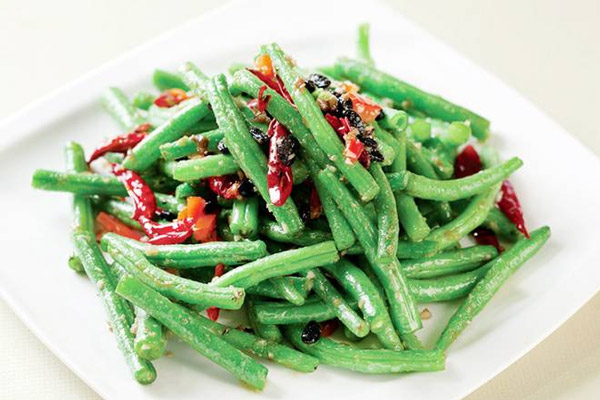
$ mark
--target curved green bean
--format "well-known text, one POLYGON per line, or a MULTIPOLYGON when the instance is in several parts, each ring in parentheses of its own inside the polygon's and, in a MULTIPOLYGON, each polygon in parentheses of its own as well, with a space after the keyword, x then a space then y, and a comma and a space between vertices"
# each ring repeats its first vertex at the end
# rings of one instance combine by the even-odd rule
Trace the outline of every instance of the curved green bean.
POLYGON ((445 350, 453 343, 472 320, 487 304, 494 295, 512 274, 541 249, 550 236, 550 228, 543 227, 531 232, 531 239, 522 238, 510 249, 504 252, 489 263, 487 273, 474 287, 466 299, 450 319, 438 341, 436 347, 441 350, 445 350))
POLYGON ((483 263, 491 260, 498 255, 498 251, 492 246, 473 246, 451 251, 439 253, 431 257, 412 260, 406 260, 402 262, 403 271, 406 277, 419 279, 426 278, 430 278, 472 270, 483 263))

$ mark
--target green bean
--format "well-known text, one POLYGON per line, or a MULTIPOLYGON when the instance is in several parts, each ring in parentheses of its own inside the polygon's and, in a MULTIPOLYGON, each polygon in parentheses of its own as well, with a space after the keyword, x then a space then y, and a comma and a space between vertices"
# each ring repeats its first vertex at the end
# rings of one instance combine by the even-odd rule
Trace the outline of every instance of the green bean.
POLYGON ((370 50, 369 37, 369 24, 364 23, 359 25, 358 29, 357 46, 357 58, 369 65, 374 65, 370 50))
POLYGON ((216 152, 218 143, 224 138, 224 133, 218 129, 216 129, 203 133, 190 136, 184 136, 173 142, 163 144, 159 147, 161 155, 166 161, 170 161, 196 154, 203 155, 204 151, 216 152))
POLYGON ((283 299, 297 306, 304 305, 306 297, 302 291, 297 289, 292 282, 289 281, 282 276, 274 277, 268 280, 283 299))
POLYGON ((119 238, 130 247, 142 252, 145 257, 152 263, 165 267, 180 269, 187 269, 201 267, 213 267, 218 264, 223 264, 227 266, 238 265, 250 261, 262 258, 267 255, 266 246, 264 242, 260 241, 250 241, 228 242, 223 241, 198 244, 153 245, 126 238, 119 238))
POLYGON ((319 169, 315 162, 308 160, 307 164, 309 169, 310 175, 318 195, 334 241, 338 250, 342 251, 353 245, 356 239, 352 229, 339 209, 337 205, 326 189, 317 178, 319 171, 319 169))
POLYGON ((197 315, 181 306, 174 303, 157 292, 151 289, 132 276, 125 276, 120 281, 117 287, 117 293, 137 306, 143 309, 159 321, 171 331, 195 350, 234 375, 243 382, 251 387, 259 390, 263 388, 266 379, 267 369, 250 357, 246 355, 208 328, 201 316, 197 315))
POLYGON ((406 185, 401 184, 400 187, 404 186, 403 190, 392 186, 392 190, 402 190, 411 196, 419 198, 441 201, 453 201, 470 197, 480 193, 494 185, 504 180, 520 167, 523 163, 519 158, 515 157, 504 163, 463 178, 445 181, 431 179, 415 174, 409 172, 398 179, 394 176, 388 178, 391 184, 406 178, 406 185))
POLYGON ((468 271, 473 269, 485 262, 489 261, 498 255, 498 251, 492 246, 471 246, 473 247, 463 248, 457 250, 440 253, 431 257, 413 260, 407 260, 402 262, 402 266, 405 276, 409 278, 417 278, 417 279, 437 277, 450 274, 468 271))
POLYGON ((345 300, 335 287, 332 285, 318 269, 314 269, 303 274, 306 276, 314 276, 314 291, 323 301, 326 305, 332 309, 335 315, 340 321, 345 326, 354 334, 360 337, 365 337, 370 331, 370 327, 368 323, 359 316, 345 300))
MULTIPOLYGON (((192 103, 198 99, 193 97, 184 101, 179 104, 169 108, 159 107, 153 104, 149 108, 146 113, 147 122, 156 127, 163 125, 174 117, 178 113, 192 103)), ((218 128, 213 115, 210 114, 205 117, 188 128, 186 134, 190 135, 207 132, 218 128)))
POLYGON ((221 74, 206 84, 206 90, 219 125, 225 131, 225 140, 228 148, 237 163, 247 176, 253 183, 265 201, 269 210, 286 231, 294 234, 300 232, 304 226, 292 199, 288 198, 283 206, 274 206, 270 199, 266 182, 267 161, 259 146, 250 134, 242 116, 236 107, 228 91, 224 75, 221 74))
POLYGON ((362 270, 346 260, 342 259, 337 263, 323 267, 334 277, 347 293, 351 295, 357 302, 360 309, 365 319, 370 324, 370 329, 379 339, 384 348, 398 350, 402 350, 402 345, 395 331, 384 300, 373 283, 362 270))
MULTIPOLYGON (((94 218, 89 199, 80 194, 75 194, 73 197, 73 212, 74 214, 73 229, 77 231, 81 231, 92 232, 94 228, 94 218)), ((78 143, 70 142, 65 147, 65 159, 67 170, 74 173, 84 172, 88 171, 88 167, 82 147, 78 143)))
POLYGON ((329 241, 318 244, 297 249, 290 250, 268 256, 236 268, 228 272, 211 282, 212 286, 223 288, 232 285, 243 288, 249 287, 269 278, 288 275, 337 261, 339 257, 333 241, 329 241))
POLYGON ((486 220, 482 224, 482 226, 491 230, 502 239, 513 243, 523 237, 523 235, 516 227, 506 216, 504 213, 494 206, 488 214, 486 220))
POLYGON ((401 110, 398 110, 388 107, 383 106, 383 118, 380 122, 381 126, 386 129, 393 130, 397 130, 403 132, 407 128, 408 124, 408 116, 406 112, 401 110))
POLYGON ((190 89, 186 83, 180 78, 175 74, 159 69, 155 69, 152 79, 154 84, 156 88, 162 91, 175 88, 184 90, 185 91, 189 91, 190 89))
MULTIPOLYGON (((131 330, 135 335, 134 342, 134 347, 137 355, 149 361, 160 358, 164 353, 166 349, 167 339, 162 325, 145 311, 137 306, 133 306, 135 317, 131 330)), ((115 262, 111 265, 111 269, 119 280, 129 273, 123 266, 115 262)))
POLYGON ((419 303, 425 303, 449 301, 461 298, 467 295, 475 285, 487 272, 488 268, 485 265, 475 270, 455 275, 450 275, 433 279, 408 279, 411 293, 419 303))
POLYGON ((165 164, 165 168, 169 170, 173 179, 184 182, 199 180, 214 176, 222 176, 236 173, 240 169, 231 156, 221 154, 217 154, 181 161, 170 161, 165 164))
POLYGON ((133 99, 133 106, 137 108, 142 110, 147 111, 153 103, 155 98, 155 96, 147 92, 141 91, 136 93, 133 99))
POLYGON ((457 121, 469 121, 474 136, 481 140, 485 140, 489 133, 489 121, 473 112, 452 103, 438 96, 432 95, 389 75, 377 70, 371 66, 361 62, 348 59, 339 59, 335 64, 335 71, 358 84, 362 89, 382 97, 387 97, 398 103, 409 103, 409 108, 424 112, 429 116, 450 122, 457 121))
POLYGON ((550 229, 546 226, 531 232, 531 239, 521 239, 510 249, 502 253, 488 264, 489 269, 483 278, 478 282, 458 309, 450 319, 438 341, 436 347, 441 350, 446 350, 470 323, 476 315, 480 313, 494 295, 512 274, 534 255, 538 252, 550 236, 550 229))
POLYGON ((39 169, 34 172, 32 183, 32 187, 39 189, 53 191, 59 191, 70 192, 80 195, 91 195, 126 196, 127 192, 121 182, 113 176, 108 176, 83 172, 85 173, 61 172, 39 169))
POLYGON ((257 320, 256 315, 254 308, 255 303, 253 299, 247 296, 246 303, 246 307, 248 323, 255 334, 260 337, 271 342, 279 343, 283 340, 283 336, 279 328, 275 325, 268 325, 264 324, 257 320))
POLYGON ((204 306, 213 306, 225 309, 239 309, 243 304, 245 293, 243 289, 231 287, 217 287, 189 280, 169 273, 152 265, 144 256, 142 252, 130 246, 117 235, 109 233, 104 235, 102 239, 103 246, 115 260, 126 268, 128 272, 162 294, 192 304, 200 304, 204 306))
POLYGON ((449 179, 453 176, 454 172, 454 166, 452 162, 442 155, 439 154, 439 151, 435 151, 428 148, 424 146, 420 147, 420 151, 423 155, 433 167, 437 175, 441 179, 449 179))
POLYGON ((131 103, 127 97, 119 88, 111 87, 105 93, 102 97, 102 103, 105 109, 117 122, 123 129, 130 131, 134 129, 145 122, 136 109, 131 103))
POLYGON ((380 165, 373 163, 370 168, 371 173, 380 187, 380 191, 373 202, 378 212, 377 217, 378 233, 377 250, 377 257, 383 260, 396 257, 399 232, 399 223, 395 199, 392 191, 385 175, 380 165))
POLYGON ((92 283, 97 287, 105 309, 106 313, 119 347, 135 379, 142 384, 151 384, 156 378, 156 372, 151 363, 135 354, 134 339, 130 329, 133 318, 131 308, 115 292, 115 279, 96 243, 95 235, 91 232, 75 231, 73 235, 76 253, 92 283))
MULTIPOLYGON (((311 321, 321 322, 332 319, 336 317, 335 311, 318 298, 310 298, 301 306, 295 306, 288 303, 262 302, 257 302, 255 306, 256 317, 261 323, 269 325, 305 324, 311 321)), ((355 308, 356 304, 350 304, 355 308)))
MULTIPOLYGON (((395 198, 396 212, 399 221, 409 237, 414 241, 420 241, 429 234, 430 230, 425 219, 421 214, 413 198, 403 193, 395 193, 394 198, 395 198)), ((387 140, 394 141, 397 151, 397 156, 390 168, 393 173, 406 173, 406 134, 397 128, 393 128, 394 135, 389 134, 384 130, 379 128, 378 124, 374 123, 376 134, 383 136, 388 135, 393 136, 387 140)))
POLYGON ((297 235, 291 235, 284 232, 280 225, 271 221, 264 221, 260 227, 260 234, 273 241, 294 244, 300 246, 308 246, 332 240, 332 236, 331 233, 317 230, 305 229, 297 235))
POLYGON ((364 169, 360 163, 347 163, 343 154, 343 145, 335 132, 323 116, 322 112, 311 94, 302 83, 302 78, 289 63, 281 49, 274 43, 263 48, 269 54, 274 66, 285 85, 301 115, 319 146, 358 192, 362 201, 366 202, 371 200, 377 195, 379 188, 369 173, 364 169))
POLYGON ((208 103, 201 99, 192 99, 187 102, 186 106, 176 113, 170 120, 159 126, 134 147, 125 159, 123 163, 124 168, 136 171, 142 171, 148 169, 160 156, 160 145, 173 141, 181 137, 196 123, 206 116, 209 112, 208 103))
POLYGON ((325 338, 321 338, 315 344, 306 344, 301 340, 302 327, 295 325, 283 327, 285 335, 295 347, 319 359, 321 363, 332 366, 369 374, 386 374, 408 372, 425 372, 443 370, 445 365, 445 358, 443 351, 429 350, 415 350, 397 351, 381 349, 361 349, 325 338))
POLYGON ((69 257, 68 262, 68 266, 74 271, 78 273, 82 273, 85 272, 82 264, 78 257, 74 254, 73 254, 69 257))
MULTIPOLYGON (((278 299, 285 299, 271 280, 266 280, 247 288, 246 292, 253 295, 278 299)), ((292 276, 278 278, 287 281, 289 285, 293 285, 298 292, 306 299, 313 286, 314 281, 304 278, 292 276)))
POLYGON ((233 234, 243 237, 253 237, 257 234, 258 228, 258 199, 255 197, 251 197, 243 200, 234 200, 232 211, 230 218, 230 229, 233 234))
POLYGON ((496 195, 500 187, 498 183, 483 192, 473 197, 466 209, 457 217, 449 223, 434 230, 427 236, 426 240, 436 242, 438 251, 453 245, 480 225, 486 218, 490 210, 494 205, 496 195))
POLYGON ((431 124, 427 120, 420 118, 415 118, 408 124, 407 131, 408 137, 416 142, 422 143, 431 138, 431 124))
POLYGON ((420 318, 415 304, 409 293, 401 268, 397 259, 383 260, 376 256, 376 241, 377 235, 373 225, 366 215, 358 202, 349 191, 330 171, 324 170, 317 176, 328 189, 351 226, 368 259, 384 288, 391 308, 393 321, 398 331, 408 333, 421 328, 420 318))

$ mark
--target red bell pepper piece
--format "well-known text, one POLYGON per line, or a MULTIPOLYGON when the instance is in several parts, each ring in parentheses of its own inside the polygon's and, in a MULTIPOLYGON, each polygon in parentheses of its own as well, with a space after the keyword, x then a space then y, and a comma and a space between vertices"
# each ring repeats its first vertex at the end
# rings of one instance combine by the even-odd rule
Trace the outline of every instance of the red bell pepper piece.
POLYGON ((170 89, 164 92, 158 97, 154 100, 154 104, 159 107, 164 108, 169 108, 179 104, 185 100, 189 98, 184 90, 176 88, 170 89))
POLYGON ((101 237, 105 233, 112 232, 124 237, 130 238, 138 241, 143 237, 142 233, 138 231, 133 229, 126 225, 117 218, 102 211, 97 214, 96 220, 98 231, 97 237, 101 237))
POLYGON ((109 152, 120 153, 124 153, 135 146, 146 137, 151 126, 147 123, 138 126, 134 131, 126 134, 120 135, 112 139, 95 150, 89 158, 88 163, 90 163, 100 157, 109 152))
POLYGON ((355 112, 358 113, 362 120, 366 123, 371 123, 377 118, 383 108, 377 104, 369 99, 358 94, 358 93, 350 91, 348 93, 348 97, 352 102, 352 107, 355 112))
POLYGON ((124 168, 118 165, 113 165, 113 172, 118 179, 123 183, 134 204, 134 213, 132 217, 133 219, 138 220, 142 216, 148 219, 152 219, 157 209, 155 196, 153 192, 146 182, 135 172, 124 168))
POLYGON ((267 184, 270 200, 276 206, 282 206, 290 195, 292 190, 293 183, 293 179, 291 167, 283 163, 280 159, 278 149, 281 143, 289 133, 279 122, 273 119, 269 125, 267 134, 270 138, 269 154, 268 159, 267 184))
MULTIPOLYGON (((219 315, 220 309, 216 307, 209 307, 206 311, 208 318, 212 320, 212 321, 216 321, 218 319, 219 315)), ((223 264, 218 264, 215 268, 214 273, 214 277, 219 277, 223 275, 225 271, 225 265, 223 264)))
POLYGON ((522 233, 528 238, 530 237, 528 230, 526 229, 522 209, 518 198, 511 183, 507 180, 505 180, 502 185, 501 190, 501 197, 498 203, 499 208, 517 228, 522 233))
POLYGON ((196 196, 191 196, 187 198, 187 206, 178 214, 178 219, 192 218, 196 221, 193 228, 193 236, 196 241, 204 243, 218 240, 216 229, 217 227, 217 214, 208 214, 205 212, 206 202, 202 197, 196 196))

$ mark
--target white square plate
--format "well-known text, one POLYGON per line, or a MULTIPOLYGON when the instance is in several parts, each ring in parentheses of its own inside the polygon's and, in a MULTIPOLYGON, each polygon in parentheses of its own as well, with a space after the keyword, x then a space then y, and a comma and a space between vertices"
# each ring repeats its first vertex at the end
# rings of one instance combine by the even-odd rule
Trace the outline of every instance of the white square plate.
MULTIPOLYGON (((233 61, 249 61, 261 43, 277 41, 304 66, 329 64, 337 55, 353 55, 355 27, 360 21, 372 22, 372 49, 380 68, 479 112, 492 120, 493 141, 506 157, 518 154, 526 163, 512 180, 520 195, 530 228, 550 224, 554 235, 541 253, 518 272, 450 349, 445 372, 396 376, 366 376, 323 366, 314 374, 302 374, 271 365, 268 383, 261 398, 317 398, 322 395, 351 399, 393 396, 399 398, 458 398, 465 396, 519 358, 560 325, 600 288, 598 229, 600 225, 600 160, 513 90, 388 8, 362 1, 329 2, 310 0, 299 3, 258 0, 230 4, 151 42, 88 75, 5 121, 0 128, 0 161, 1 203, 5 213, 0 223, 3 262, 0 271, 2 295, 34 333, 77 374, 106 399, 260 398, 237 384, 233 378, 174 339, 170 349, 175 356, 155 362, 160 378, 148 388, 134 383, 106 325, 102 307, 88 281, 68 270, 70 209, 68 195, 37 192, 29 187, 32 172, 36 167, 62 169, 62 145, 71 138, 90 146, 117 130, 100 108, 98 100, 105 87, 118 85, 130 93, 147 86, 154 67, 174 68, 189 58, 210 74, 223 70, 233 61)), ((426 340, 431 340, 445 324, 453 305, 432 306, 433 319, 426 321, 426 340)))

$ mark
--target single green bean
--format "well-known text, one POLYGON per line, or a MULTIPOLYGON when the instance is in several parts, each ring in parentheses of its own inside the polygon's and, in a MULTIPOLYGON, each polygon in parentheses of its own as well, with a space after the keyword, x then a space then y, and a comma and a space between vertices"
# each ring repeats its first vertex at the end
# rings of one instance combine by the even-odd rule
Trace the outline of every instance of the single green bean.
POLYGON ((370 324, 370 329, 378 338, 384 348, 396 350, 403 349, 400 339, 395 331, 384 300, 373 283, 362 270, 346 260, 342 259, 335 264, 329 265, 324 267, 338 282, 348 294, 352 296, 357 303, 365 319, 370 324))
POLYGON ((126 96, 119 88, 111 87, 105 93, 102 97, 102 103, 105 109, 117 122, 125 130, 130 131, 134 129, 145 122, 139 113, 126 96))
POLYGON ((136 171, 142 171, 148 169, 160 156, 160 151, 159 147, 163 144, 173 141, 181 137, 196 123, 206 116, 210 111, 207 102, 201 99, 195 98, 188 101, 185 107, 176 113, 170 120, 159 126, 134 147, 125 159, 123 163, 124 168, 136 171))
POLYGON ((198 244, 153 245, 126 238, 119 238, 130 247, 142 252, 145 257, 152 263, 165 267, 180 269, 187 269, 201 267, 213 267, 218 264, 222 264, 229 266, 243 264, 249 261, 256 260, 266 256, 267 252, 265 243, 261 241, 250 241, 228 242, 223 241, 198 244))
POLYGON ((155 69, 152 80, 157 89, 161 91, 172 89, 181 89, 185 91, 189 91, 189 88, 184 81, 175 74, 159 69, 155 69))
POLYGON ((260 227, 260 234, 265 237, 273 241, 294 244, 300 246, 308 246, 332 240, 332 233, 317 230, 305 229, 297 235, 292 235, 285 233, 280 225, 272 221, 264 221, 260 227))
POLYGON ((320 362, 324 364, 369 374, 386 374, 408 372, 425 372, 443 370, 445 365, 444 352, 435 350, 413 350, 397 351, 381 349, 361 349, 326 338, 322 338, 313 344, 306 344, 301 340, 302 326, 293 325, 284 327, 284 333, 293 345, 302 351, 318 358, 320 362))
POLYGON ((369 37, 369 24, 364 23, 359 25, 358 29, 357 44, 357 58, 362 61, 369 65, 374 65, 370 50, 369 37))
POLYGON ((480 313, 494 295, 512 274, 541 249, 550 236, 550 227, 543 227, 532 232, 530 239, 524 238, 520 240, 510 249, 504 252, 489 263, 487 273, 474 287, 466 299, 450 319, 438 341, 436 347, 441 350, 446 350, 470 323, 476 315, 480 313))
POLYGON ((477 173, 463 178, 443 181, 431 179, 415 174, 409 172, 401 177, 392 176, 388 176, 391 185, 399 181, 401 189, 392 186, 392 190, 401 190, 414 197, 439 201, 453 201, 470 197, 480 193, 494 185, 504 180, 520 167, 523 163, 519 158, 515 157, 502 164, 482 171, 477 173), (407 180, 405 186, 403 180, 407 180))
POLYGON ((304 273, 305 276, 312 276, 314 279, 314 291, 323 301, 326 305, 332 309, 335 315, 340 321, 345 326, 354 334, 360 337, 365 337, 370 331, 370 325, 357 314, 338 291, 325 277, 317 268, 304 273))
POLYGON ((199 180, 214 176, 222 176, 236 173, 239 169, 233 157, 221 154, 218 154, 181 161, 172 161, 165 163, 165 167, 169 170, 173 179, 184 182, 199 180))
POLYGON ((94 204, 96 208, 114 216, 122 222, 128 226, 135 229, 140 230, 142 229, 140 224, 135 220, 131 218, 134 208, 130 203, 123 201, 114 199, 110 199, 94 198, 94 204))
POLYGON ((232 285, 243 288, 247 288, 267 279, 291 274, 335 262, 340 258, 333 242, 329 241, 314 245, 286 251, 271 255, 236 268, 228 272, 211 282, 212 286, 223 288, 232 285))
POLYGON ((489 121, 473 112, 450 102, 438 96, 432 95, 396 78, 377 70, 373 67, 359 61, 342 58, 335 63, 335 69, 337 73, 355 82, 364 90, 393 100, 397 103, 408 103, 409 107, 425 113, 429 116, 450 122, 457 121, 469 121, 474 136, 481 140, 485 140, 489 134, 489 121))
POLYGON ((378 193, 379 187, 368 172, 364 169, 360 163, 347 163, 343 154, 343 145, 335 132, 323 116, 322 112, 311 94, 306 88, 301 77, 289 63, 285 55, 278 45, 272 44, 263 48, 270 56, 273 64, 300 113, 320 148, 327 154, 329 158, 348 180, 358 193, 362 201, 366 202, 372 200, 378 193))
POLYGON ((161 155, 166 161, 170 161, 186 157, 197 154, 203 155, 204 151, 216 152, 218 144, 224 138, 224 134, 220 129, 216 129, 203 133, 190 136, 184 136, 173 142, 163 144, 159 147, 161 155))
POLYGON ((294 234, 300 232, 304 226, 292 199, 290 197, 282 206, 274 206, 269 197, 266 177, 267 161, 259 146, 250 134, 247 127, 228 90, 224 75, 220 74, 206 84, 206 90, 219 125, 225 131, 225 140, 228 148, 237 163, 247 176, 254 184, 258 191, 265 201, 269 210, 286 231, 294 234))
POLYGON ((171 301, 159 293, 151 289, 134 277, 129 275, 122 278, 117 287, 117 293, 137 306, 143 309, 159 321, 171 331, 194 349, 232 374, 249 386, 259 390, 263 388, 268 370, 250 357, 246 355, 218 335, 210 331, 204 323, 202 317, 171 301))
POLYGON ((126 268, 128 272, 162 294, 192 304, 199 304, 203 306, 213 306, 225 309, 239 309, 243 304, 245 293, 243 289, 232 287, 217 287, 189 280, 169 273, 152 265, 144 256, 142 252, 130 246, 117 235, 109 233, 104 235, 102 239, 103 246, 115 260, 126 268))
POLYGON ((275 325, 269 325, 261 323, 256 317, 256 315, 254 307, 255 303, 253 299, 249 296, 246 300, 246 315, 250 326, 254 333, 258 336, 268 341, 278 343, 283 340, 283 336, 279 328, 275 325))
MULTIPOLYGON (((303 306, 295 306, 288 303, 264 302, 257 302, 255 305, 255 311, 257 320, 264 324, 269 325, 305 324, 311 321, 321 322, 332 319, 336 317, 335 311, 324 303, 319 297, 308 298, 303 306)), ((355 303, 351 303, 351 307, 357 308, 355 303)))
POLYGON ((134 97, 132 102, 134 107, 135 107, 142 110, 147 111, 153 103, 155 98, 155 96, 147 92, 141 91, 136 93, 134 97))
POLYGON ((230 229, 233 234, 243 237, 253 237, 257 234, 258 228, 258 199, 255 197, 251 197, 243 200, 234 200, 232 211, 230 218, 230 229))
POLYGON ((385 174, 380 165, 373 163, 370 168, 372 175, 380 187, 380 191, 373 202, 378 212, 377 217, 378 234, 377 249, 377 257, 383 260, 396 257, 399 233, 399 222, 394 195, 385 174))
MULTIPOLYGON (((271 280, 266 280, 247 288, 246 292, 253 295, 278 299, 285 299, 271 280)), ((313 286, 314 281, 304 278, 292 276, 278 278, 287 281, 289 285, 293 285, 298 292, 306 299, 313 286)))
POLYGON ((426 278, 432 278, 471 270, 481 265, 481 263, 489 261, 498 255, 498 251, 492 246, 474 246, 463 248, 456 250, 440 253, 431 257, 413 260, 406 260, 402 262, 402 267, 406 277, 419 279, 426 278))

